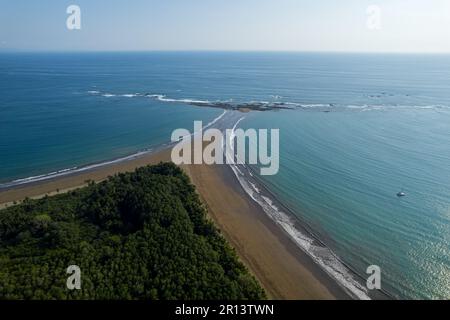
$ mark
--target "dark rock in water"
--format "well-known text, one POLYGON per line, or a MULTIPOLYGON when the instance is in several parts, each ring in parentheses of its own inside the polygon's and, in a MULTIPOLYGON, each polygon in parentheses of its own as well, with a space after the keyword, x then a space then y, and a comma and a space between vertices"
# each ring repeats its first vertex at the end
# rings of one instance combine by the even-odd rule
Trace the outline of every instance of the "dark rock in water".
MULTIPOLYGON (((266 111, 286 109, 294 109, 295 104, 287 104, 283 102, 255 102, 241 103, 237 103, 218 101, 191 101, 172 99, 166 99, 165 102, 169 102, 176 103, 178 102, 194 106, 203 107, 208 107, 225 109, 230 110, 246 110, 246 112, 251 111, 266 111)), ((146 93, 141 96, 157 98, 159 101, 164 101, 160 98, 165 96, 163 95, 157 95, 149 93, 146 93)))
POLYGON ((285 106, 285 103, 279 102, 274 103, 256 102, 236 104, 225 102, 201 102, 195 101, 197 102, 190 102, 189 104, 194 106, 205 107, 209 107, 225 109, 232 110, 238 110, 247 109, 253 111, 267 111, 281 109, 294 109, 289 107, 285 106))

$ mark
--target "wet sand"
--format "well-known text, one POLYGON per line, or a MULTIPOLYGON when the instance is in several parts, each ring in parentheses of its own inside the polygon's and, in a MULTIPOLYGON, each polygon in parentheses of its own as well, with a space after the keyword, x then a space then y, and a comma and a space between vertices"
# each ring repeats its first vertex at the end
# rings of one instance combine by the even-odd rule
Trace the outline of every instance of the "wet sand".
POLYGON ((210 215, 225 237, 236 250, 241 259, 258 279, 271 299, 346 299, 350 298, 337 283, 316 264, 312 260, 309 256, 299 249, 286 233, 271 220, 264 212, 261 207, 246 194, 228 166, 218 165, 192 165, 183 167, 195 185, 203 201, 207 206, 210 215))
POLYGON ((162 161, 170 161, 170 150, 163 150, 161 151, 145 155, 138 158, 117 163, 107 165, 83 172, 72 174, 51 179, 14 187, 4 191, 0 190, 0 209, 12 205, 14 201, 18 201, 22 200, 26 197, 33 198, 40 198, 46 195, 53 195, 58 193, 58 189, 60 194, 86 185, 88 181, 94 181, 99 182, 117 173, 134 171, 136 168, 151 164, 156 164, 162 161))

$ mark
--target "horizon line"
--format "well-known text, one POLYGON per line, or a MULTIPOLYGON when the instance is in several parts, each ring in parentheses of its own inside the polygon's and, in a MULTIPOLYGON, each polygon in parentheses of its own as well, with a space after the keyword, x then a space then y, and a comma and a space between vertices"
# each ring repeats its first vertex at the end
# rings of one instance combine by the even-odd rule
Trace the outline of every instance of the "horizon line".
POLYGON ((249 50, 219 49, 164 49, 120 50, 98 50, 82 49, 78 50, 52 49, 24 49, 0 48, 0 54, 5 53, 305 53, 328 54, 381 54, 404 55, 450 55, 450 51, 441 52, 439 51, 434 52, 428 51, 358 51, 320 50, 249 50))

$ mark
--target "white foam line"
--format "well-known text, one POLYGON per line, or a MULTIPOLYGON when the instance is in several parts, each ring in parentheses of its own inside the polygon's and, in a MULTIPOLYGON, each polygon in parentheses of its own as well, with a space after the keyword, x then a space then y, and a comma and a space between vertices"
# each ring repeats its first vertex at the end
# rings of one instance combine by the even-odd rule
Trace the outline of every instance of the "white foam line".
POLYGON ((370 300, 366 289, 354 279, 347 268, 339 261, 331 250, 326 247, 316 246, 312 243, 315 241, 295 228, 295 222, 290 217, 275 206, 270 198, 260 195, 257 186, 249 185, 242 174, 238 171, 236 166, 231 166, 234 173, 243 188, 246 192, 263 210, 273 221, 282 227, 296 243, 299 248, 307 254, 326 272, 355 297, 362 300, 370 300))
MULTIPOLYGON (((437 109, 449 109, 450 106, 446 105, 373 105, 369 104, 359 105, 338 105, 337 107, 333 104, 291 102, 277 101, 273 102, 265 101, 251 101, 250 104, 261 104, 269 106, 283 105, 306 109, 314 109, 316 108, 320 110, 325 108, 327 109, 332 107, 336 110, 352 110, 367 111, 378 110, 413 109, 420 109, 424 110, 437 109)), ((107 98, 112 97, 126 97, 130 98, 135 97, 147 97, 155 99, 162 102, 175 103, 198 104, 213 104, 215 103, 208 100, 188 99, 184 98, 180 99, 173 98, 169 98, 165 95, 161 94, 143 94, 139 93, 127 94, 116 94, 104 92, 105 93, 95 90, 91 90, 87 92, 92 95, 99 95, 107 98)), ((228 102, 232 101, 234 99, 230 99, 228 102)), ((217 101, 219 104, 221 101, 217 101)), ((276 97, 282 97, 278 96, 273 96, 276 97)))
MULTIPOLYGON (((237 165, 231 163, 230 167, 241 185, 246 192, 263 210, 266 214, 286 232, 295 242, 299 248, 307 254, 326 272, 342 286, 352 295, 362 300, 370 300, 366 289, 354 279, 350 272, 328 247, 314 246, 314 239, 304 234, 295 228, 295 223, 290 216, 283 212, 275 205, 271 199, 260 194, 260 190, 252 183, 246 180, 244 175, 237 165)), ((243 118, 240 118, 233 127, 230 137, 231 146, 233 146, 232 142, 235 136, 234 132, 237 126, 243 118)), ((227 158, 234 156, 226 153, 227 158)), ((235 149, 232 147, 233 155, 235 149)))
POLYGON ((27 178, 23 178, 12 181, 12 183, 17 183, 17 184, 30 182, 31 181, 38 181, 48 176, 55 176, 58 174, 62 174, 69 171, 77 169, 77 167, 71 167, 73 168, 69 168, 56 171, 41 175, 28 177, 27 178))
MULTIPOLYGON (((124 161, 130 160, 145 154, 150 153, 151 149, 149 150, 141 151, 131 155, 124 157, 104 162, 83 167, 74 167, 60 170, 36 176, 18 179, 11 182, 0 184, 0 188, 2 188, 20 185, 30 183, 42 181, 62 176, 69 174, 82 172, 88 170, 124 161)), ((202 128, 205 129, 213 125, 219 121, 229 110, 223 110, 225 111, 202 128)), ((195 133, 190 134, 194 135, 195 133)))
POLYGON ((185 99, 180 99, 168 98, 164 95, 159 94, 155 94, 153 95, 149 95, 149 97, 155 98, 160 101, 165 102, 176 102, 192 104, 193 103, 210 103, 210 101, 206 100, 185 99))
POLYGON ((214 119, 205 126, 202 128, 204 129, 208 128, 213 125, 223 117, 228 111, 226 110, 224 110, 223 113, 214 119))
MULTIPOLYGON (((202 127, 201 131, 202 131, 208 128, 213 125, 223 117, 228 111, 229 110, 224 110, 224 112, 220 115, 214 119, 206 125, 202 127)), ((179 141, 182 141, 184 138, 189 137, 197 137, 200 132, 198 131, 196 131, 188 135, 186 135, 180 138, 179 141)))
POLYGON ((149 150, 141 151, 131 155, 124 157, 91 165, 82 167, 75 167, 64 169, 49 173, 41 175, 24 178, 18 179, 8 183, 0 184, 0 188, 10 187, 24 184, 42 181, 59 177, 70 174, 83 172, 89 170, 100 167, 122 162, 124 161, 131 160, 138 157, 149 153, 151 150, 150 148, 149 150))
MULTIPOLYGON (((230 143, 231 153, 231 154, 227 151, 230 151, 227 149, 225 145, 224 147, 226 159, 228 159, 228 163, 232 164, 232 163, 236 162, 234 160, 234 143, 233 143, 235 136, 235 130, 237 126, 245 117, 241 117, 235 124, 232 129, 231 131, 229 143, 230 143)), ((242 174, 242 173, 238 168, 234 168, 237 170, 242 174)), ((234 167, 235 167, 235 165, 231 165, 234 167)))

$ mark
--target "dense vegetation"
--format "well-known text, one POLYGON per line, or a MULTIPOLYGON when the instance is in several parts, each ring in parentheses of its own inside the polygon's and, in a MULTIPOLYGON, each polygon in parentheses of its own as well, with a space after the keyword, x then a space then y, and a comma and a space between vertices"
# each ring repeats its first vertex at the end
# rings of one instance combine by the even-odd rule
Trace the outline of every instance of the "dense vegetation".
POLYGON ((26 200, 22 204, 0 211, 0 298, 5 299, 259 299, 265 297, 262 289, 239 261, 236 255, 206 216, 206 212, 187 176, 174 164, 162 164, 138 169, 134 173, 120 174, 98 184, 92 183, 87 187, 68 193, 36 200, 26 200), (69 265, 78 265, 81 270, 81 290, 68 290, 66 286, 67 275, 66 270, 69 265))

